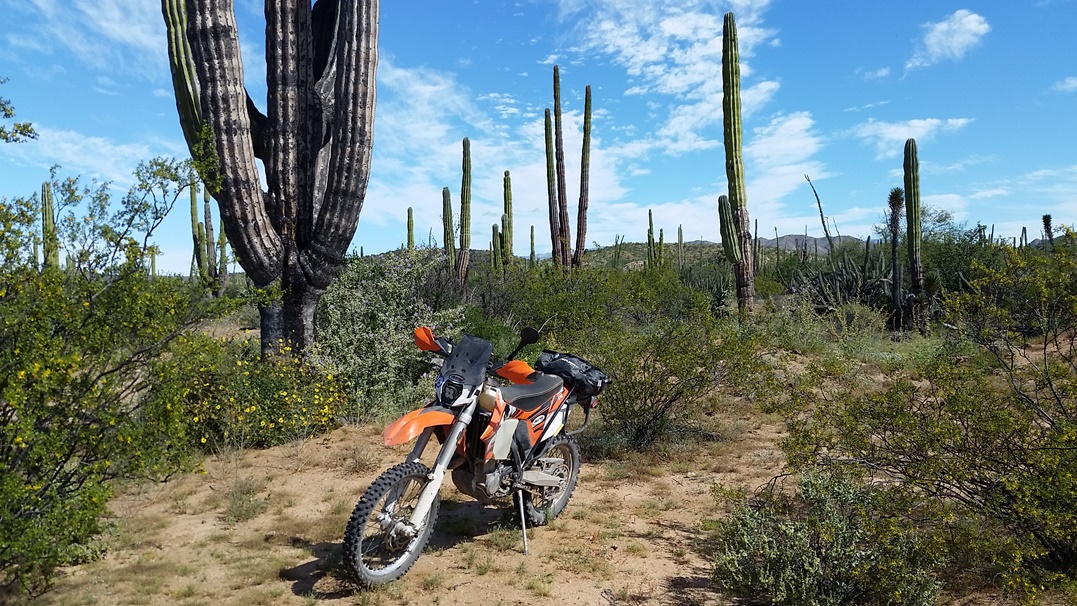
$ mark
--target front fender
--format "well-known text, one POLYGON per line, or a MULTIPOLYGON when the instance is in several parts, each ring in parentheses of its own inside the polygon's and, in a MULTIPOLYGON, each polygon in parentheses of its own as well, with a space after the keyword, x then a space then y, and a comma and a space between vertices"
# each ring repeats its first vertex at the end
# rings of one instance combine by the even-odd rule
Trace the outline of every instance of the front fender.
POLYGON ((420 435, 425 428, 452 424, 456 418, 455 414, 449 409, 439 406, 429 406, 415 410, 404 415, 386 427, 383 433, 383 441, 386 446, 393 446, 410 442, 420 435))

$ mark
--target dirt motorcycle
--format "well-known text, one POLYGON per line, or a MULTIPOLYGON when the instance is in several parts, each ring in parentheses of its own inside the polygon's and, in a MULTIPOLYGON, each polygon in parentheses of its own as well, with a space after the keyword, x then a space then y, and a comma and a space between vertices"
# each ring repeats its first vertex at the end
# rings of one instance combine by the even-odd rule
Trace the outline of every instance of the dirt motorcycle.
POLYGON ((503 364, 494 361, 492 342, 466 334, 455 343, 422 326, 415 331, 416 347, 444 358, 435 383, 435 398, 423 407, 404 415, 386 427, 382 436, 387 447, 417 441, 405 461, 383 472, 360 497, 346 528, 343 551, 346 565, 358 583, 369 586, 390 582, 406 573, 421 554, 435 526, 440 504, 440 489, 447 472, 460 492, 485 503, 511 496, 520 516, 525 555, 528 551, 526 525, 543 525, 557 517, 566 506, 575 488, 580 467, 580 449, 573 435, 585 428, 598 396, 611 380, 600 370, 579 357, 543 350, 534 368, 515 357, 526 345, 536 343, 541 335, 533 328, 522 329, 519 344, 503 364), (431 469, 419 461, 432 436, 442 445, 431 469), (571 432, 566 427, 575 406, 582 410, 583 423, 571 432))

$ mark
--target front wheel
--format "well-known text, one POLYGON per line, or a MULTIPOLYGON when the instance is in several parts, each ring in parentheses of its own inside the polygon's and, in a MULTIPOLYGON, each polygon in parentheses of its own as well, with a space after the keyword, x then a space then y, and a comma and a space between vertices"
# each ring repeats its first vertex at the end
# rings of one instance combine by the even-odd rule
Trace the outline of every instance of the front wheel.
MULTIPOLYGON (((557 486, 533 487, 523 493, 525 510, 528 524, 534 526, 544 525, 556 518, 566 507, 577 482, 581 460, 579 446, 574 438, 562 434, 552 438, 532 467, 557 477, 561 480, 557 486)), ((514 504, 519 497, 517 492, 514 496, 514 504)))
POLYGON ((397 579, 408 571, 421 553, 429 538, 438 514, 441 496, 436 496, 425 519, 418 528, 412 528, 408 521, 419 500, 419 496, 428 483, 429 468, 419 462, 408 462, 394 466, 380 475, 360 498, 348 523, 343 544, 344 562, 356 581, 365 586, 379 585, 397 579))

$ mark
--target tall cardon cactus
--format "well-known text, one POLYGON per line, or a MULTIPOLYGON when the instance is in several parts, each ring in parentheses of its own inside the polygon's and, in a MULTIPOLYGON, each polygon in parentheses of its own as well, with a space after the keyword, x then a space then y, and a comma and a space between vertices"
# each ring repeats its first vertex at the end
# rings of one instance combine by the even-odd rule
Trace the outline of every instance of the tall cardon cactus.
POLYGON ((551 111, 547 108, 544 114, 544 124, 546 159, 548 204, 552 251, 551 255, 555 265, 561 265, 562 255, 562 246, 558 197, 557 189, 552 119, 551 111))
POLYGON ((259 290, 278 284, 283 298, 260 305, 262 350, 271 353, 284 339, 303 349, 314 342, 314 310, 320 297, 339 272, 355 232, 365 196, 371 158, 378 49, 378 0, 265 2, 266 113, 246 93, 238 30, 232 0, 161 0, 180 125, 197 168, 219 206, 222 226, 241 266, 259 290), (265 187, 260 183, 258 159, 264 164, 265 187))
POLYGON ((502 253, 503 259, 505 265, 511 265, 514 254, 513 234, 514 236, 513 221, 512 192, 510 171, 504 170, 503 187, 504 196, 502 222, 502 227, 501 231, 504 244, 502 253))
POLYGON ((738 253, 735 267, 738 307, 741 311, 751 310, 754 305, 754 271, 752 266, 750 220, 747 208, 742 149, 742 128, 739 57, 736 27, 733 12, 725 13, 723 26, 722 67, 723 93, 723 134, 728 195, 733 229, 736 233, 738 253))
POLYGON ((900 330, 903 325, 903 307, 901 303, 901 290, 902 286, 899 255, 900 218, 905 197, 902 188, 891 188, 888 199, 888 213, 891 249, 891 305, 893 309, 893 323, 895 329, 900 330))
POLYGON ((407 207, 407 236, 406 245, 408 250, 414 250, 415 245, 414 236, 414 216, 412 207, 407 207))
POLYGON ((59 238, 55 221, 55 208, 52 185, 47 181, 42 184, 41 195, 42 224, 43 266, 59 270, 60 265, 59 244, 59 238))
POLYGON ((589 203, 589 161, 591 138, 592 108, 592 96, 590 84, 585 88, 585 101, 581 163, 580 195, 578 204, 576 241, 572 261, 573 267, 578 268, 582 266, 586 243, 587 219, 587 214, 589 203))
POLYGON ((920 195, 919 170, 916 141, 910 137, 905 143, 903 167, 904 173, 904 187, 906 214, 907 243, 909 262, 910 292, 914 295, 920 295, 923 291, 923 268, 921 258, 922 228, 921 218, 920 195))
POLYGON ((462 165, 460 227, 460 240, 457 261, 458 281, 463 285, 466 281, 470 256, 471 234, 471 166, 470 141, 466 136, 462 142, 462 165))

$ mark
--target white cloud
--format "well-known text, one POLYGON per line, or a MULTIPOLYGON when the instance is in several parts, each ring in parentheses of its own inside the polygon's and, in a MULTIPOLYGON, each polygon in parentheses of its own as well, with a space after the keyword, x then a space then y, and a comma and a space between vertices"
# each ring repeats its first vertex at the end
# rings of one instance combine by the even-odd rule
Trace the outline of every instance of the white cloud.
POLYGON ((883 67, 873 70, 858 69, 856 72, 859 76, 866 80, 877 80, 886 78, 890 73, 890 67, 883 67))
POLYGON ((123 185, 123 189, 130 185, 133 171, 140 162, 165 152, 158 147, 143 143, 117 143, 105 137, 90 137, 74 131, 52 129, 45 126, 35 125, 39 139, 18 145, 2 146, 0 154, 7 156, 13 161, 39 169, 46 169, 58 164, 63 168, 64 174, 82 175, 123 185))
POLYGON ((991 29, 985 18, 966 9, 959 9, 943 21, 923 24, 924 34, 912 56, 905 65, 906 71, 918 68, 934 65, 944 60, 959 60, 972 48, 979 44, 981 40, 991 29))
POLYGON ((929 139, 941 132, 957 131, 973 121, 967 118, 943 119, 929 118, 931 119, 917 119, 900 122, 886 122, 870 120, 854 127, 851 132, 853 136, 875 145, 877 159, 891 158, 903 153, 904 143, 908 138, 923 139, 929 139))
POLYGON ((1053 90, 1060 92, 1072 92, 1077 91, 1077 77, 1070 76, 1053 84, 1053 90))
POLYGON ((1003 188, 994 188, 990 189, 982 190, 975 192, 968 197, 971 199, 982 199, 999 197, 1004 196, 1008 196, 1012 194, 1010 190, 1003 188))
MULTIPOLYGON (((660 0, 561 0, 562 14, 572 14, 582 24, 578 32, 582 41, 582 51, 598 51, 625 69, 631 84, 624 93, 630 96, 668 96, 675 100, 665 108, 664 123, 657 128, 656 139, 663 152, 673 155, 713 148, 718 142, 702 132, 721 122, 722 77, 721 69, 723 13, 729 8, 716 0, 687 0, 674 6, 660 0), (581 19, 577 13, 587 10, 594 14, 581 19)), ((742 105, 745 115, 757 111, 770 101, 779 86, 777 82, 767 81, 750 84, 751 66, 748 61, 757 45, 773 43, 776 33, 761 26, 761 17, 770 0, 734 1, 733 8, 736 15, 742 86, 742 105)))

